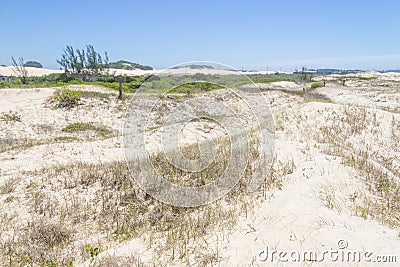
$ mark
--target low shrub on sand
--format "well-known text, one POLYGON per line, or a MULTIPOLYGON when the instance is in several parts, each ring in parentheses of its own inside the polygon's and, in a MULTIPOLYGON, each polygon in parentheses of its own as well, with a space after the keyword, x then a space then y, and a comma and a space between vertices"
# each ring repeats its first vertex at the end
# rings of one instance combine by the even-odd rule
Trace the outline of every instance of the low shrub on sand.
POLYGON ((323 87, 323 84, 320 82, 315 82, 311 84, 311 89, 317 89, 315 88, 323 87))
POLYGON ((63 89, 61 90, 56 92, 53 98, 53 100, 57 103, 57 107, 59 108, 63 108, 70 109, 80 104, 81 98, 82 97, 80 93, 79 92, 67 89, 63 89))

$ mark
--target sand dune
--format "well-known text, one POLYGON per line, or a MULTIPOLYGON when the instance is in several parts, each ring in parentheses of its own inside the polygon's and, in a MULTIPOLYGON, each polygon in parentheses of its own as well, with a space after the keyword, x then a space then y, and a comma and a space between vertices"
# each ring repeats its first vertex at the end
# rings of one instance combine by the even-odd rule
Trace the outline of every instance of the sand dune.
MULTIPOLYGON (((0 191, 2 230, 0 241, 36 262, 43 260, 37 249, 44 251, 46 257, 64 265, 71 259, 75 265, 93 266, 115 263, 131 266, 136 264, 181 266, 209 264, 223 266, 265 266, 271 264, 272 254, 266 259, 265 250, 283 252, 328 251, 372 253, 370 266, 376 266, 376 256, 396 256, 400 260, 399 248, 400 244, 398 196, 394 191, 400 182, 400 94, 397 74, 366 73, 348 77, 344 87, 341 82, 342 76, 322 76, 314 80, 327 80, 327 86, 301 94, 303 86, 288 82, 268 83, 264 95, 273 115, 276 129, 276 158, 266 184, 251 194, 235 193, 212 205, 194 209, 172 209, 153 200, 133 184, 126 169, 121 136, 129 100, 116 101, 116 92, 99 87, 76 85, 67 88, 92 93, 83 98, 81 105, 69 110, 56 108, 50 100, 58 89, 0 89, 0 114, 17 114, 20 119, 6 121, 7 116, 0 120, 0 191), (74 123, 89 123, 95 126, 87 130, 70 133, 62 129, 74 123), (377 79, 361 79, 370 75, 377 79), (52 235, 41 235, 51 230, 52 235)), ((223 133, 219 128, 211 127, 204 122, 195 122, 181 134, 188 144, 198 141, 197 137, 217 136, 223 133)), ((186 100, 185 95, 163 100, 151 118, 164 115, 180 102, 186 100)), ((304 261, 287 263, 294 266, 355 264, 363 267, 365 262, 332 261, 327 256, 323 262, 304 261)), ((150 127, 146 141, 153 152, 162 149, 158 143, 160 128, 150 127)), ((222 90, 207 93, 243 109, 222 90)), ((7 263, 10 255, 1 249, 0 264, 7 263)), ((35 75, 44 75, 47 70, 36 69, 35 75)), ((275 254, 274 263, 284 264, 281 259, 275 254)))

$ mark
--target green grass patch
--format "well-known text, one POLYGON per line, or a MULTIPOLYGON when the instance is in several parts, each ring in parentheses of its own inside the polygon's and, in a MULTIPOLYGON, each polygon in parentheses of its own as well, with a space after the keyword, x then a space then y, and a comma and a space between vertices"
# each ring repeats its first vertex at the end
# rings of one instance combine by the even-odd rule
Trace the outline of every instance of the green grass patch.
POLYGON ((62 74, 55 73, 43 76, 37 76, 39 77, 34 76, 26 77, 26 84, 23 84, 20 78, 18 77, 13 76, 11 82, 7 81, 4 81, 0 82, 0 88, 46 88, 63 86, 67 85, 67 82, 62 80, 61 75, 62 74))
POLYGON ((377 77, 359 77, 360 81, 361 80, 369 81, 377 79, 377 77))
POLYGON ((113 94, 108 93, 104 93, 95 91, 90 91, 76 90, 75 92, 79 93, 82 98, 87 98, 96 99, 105 100, 110 98, 113 94))
POLYGON ((54 96, 53 97, 53 102, 57 102, 56 103, 57 108, 63 108, 70 109, 75 107, 80 104, 82 96, 80 92, 72 90, 67 89, 63 89, 61 90, 56 92, 54 96))
MULTIPOLYGON (((99 76, 97 81, 91 82, 76 78, 75 79, 68 77, 64 74, 56 73, 38 77, 32 76, 26 78, 26 84, 22 83, 20 78, 13 76, 11 82, 7 81, 0 81, 0 88, 44 88, 61 87, 71 85, 93 85, 100 86, 108 88, 115 90, 119 90, 119 83, 115 81, 115 77, 111 76, 99 76)), ((127 93, 131 93, 135 92, 148 77, 136 76, 126 76, 125 78, 126 82, 123 83, 123 92, 127 93)))
POLYGON ((314 89, 325 86, 322 84, 324 83, 319 82, 315 82, 311 84, 311 89, 314 89))
POLYGON ((82 123, 78 122, 76 123, 72 123, 61 129, 61 131, 66 133, 70 133, 89 132, 87 131, 94 132, 103 137, 109 137, 112 135, 113 131, 106 127, 101 125, 96 125, 90 122, 88 123, 82 123))
POLYGON ((21 122, 21 115, 16 112, 13 112, 11 111, 7 113, 2 113, 0 116, 0 120, 4 121, 6 124, 10 123, 21 122))

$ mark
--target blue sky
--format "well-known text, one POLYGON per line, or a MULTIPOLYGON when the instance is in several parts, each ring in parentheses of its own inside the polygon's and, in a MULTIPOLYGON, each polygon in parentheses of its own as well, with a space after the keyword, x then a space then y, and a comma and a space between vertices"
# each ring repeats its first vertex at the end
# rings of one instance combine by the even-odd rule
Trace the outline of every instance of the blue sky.
POLYGON ((143 1, 59 0, 37 1, 0 0, 1 19, 2 23, 0 42, 0 64, 10 65, 11 57, 23 56, 25 60, 37 60, 48 68, 59 68, 56 62, 66 45, 71 45, 75 48, 82 48, 87 44, 92 44, 99 51, 107 51, 112 61, 124 59, 161 68, 189 61, 214 61, 238 68, 255 69, 293 69, 301 66, 374 69, 387 69, 400 68, 400 1, 383 0, 379 1, 360 0, 316 1, 307 0, 223 1, 143 1))

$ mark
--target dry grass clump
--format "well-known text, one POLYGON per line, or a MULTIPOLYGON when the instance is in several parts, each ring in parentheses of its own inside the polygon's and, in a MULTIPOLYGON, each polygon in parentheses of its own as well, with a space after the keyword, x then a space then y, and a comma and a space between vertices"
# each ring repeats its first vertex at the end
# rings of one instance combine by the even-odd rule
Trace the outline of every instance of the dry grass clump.
MULTIPOLYGON (((355 213, 364 218, 373 218, 390 225, 395 226, 400 226, 400 187, 399 180, 400 174, 398 166, 394 163, 393 158, 387 158, 385 150, 395 151, 395 146, 389 142, 387 147, 382 147, 377 150, 364 143, 355 143, 350 140, 365 140, 365 136, 377 136, 378 123, 376 111, 371 111, 366 108, 360 107, 346 107, 342 115, 338 115, 332 116, 324 126, 320 127, 320 131, 315 136, 320 143, 325 143, 324 149, 325 153, 342 157, 344 164, 352 167, 358 171, 365 181, 370 194, 360 199, 362 196, 357 195, 350 197, 355 206, 355 213)), ((393 121, 392 126, 393 131, 398 132, 396 128, 393 121)))
POLYGON ((8 137, 2 138, 0 140, 0 153, 11 150, 20 149, 26 149, 34 146, 41 145, 47 143, 47 141, 25 138, 17 138, 6 136, 8 137))
POLYGON ((7 194, 11 193, 15 190, 16 186, 20 179, 14 178, 12 179, 8 179, 3 183, 5 184, 0 185, 0 194, 7 194))
POLYGON ((304 95, 305 101, 308 102, 320 102, 329 103, 333 103, 333 101, 328 97, 327 96, 320 93, 314 92, 316 91, 311 91, 304 95))
MULTIPOLYGON (((227 142, 220 142, 217 147, 215 157, 212 163, 207 168, 205 171, 197 172, 187 172, 176 167, 169 162, 169 159, 164 152, 151 154, 150 159, 157 172, 162 175, 166 179, 177 185, 188 187, 197 187, 205 185, 215 180, 222 175, 231 159, 231 148, 227 142)), ((201 156, 198 144, 184 146, 181 150, 182 155, 187 159, 194 160, 199 159, 201 156)), ((172 153, 172 157, 175 157, 174 153, 172 153)))
POLYGON ((27 226, 22 228, 19 233, 7 238, 3 237, 0 243, 0 250, 4 256, 0 257, 2 266, 14 266, 18 265, 29 266, 56 266, 60 265, 65 266, 71 266, 71 261, 62 259, 59 255, 62 255, 63 249, 69 244, 72 237, 72 229, 62 222, 55 222, 44 217, 32 220, 27 226))
POLYGON ((123 267, 127 266, 134 267, 144 267, 149 266, 144 264, 141 260, 133 256, 113 256, 107 255, 109 256, 105 256, 100 259, 95 259, 91 264, 92 267, 123 267))
MULTIPOLYGON (((144 259, 124 257, 105 257, 104 261, 97 258, 102 252, 119 244, 123 241, 139 237, 154 253, 154 258, 150 260, 152 266, 181 264, 188 265, 216 265, 221 258, 218 247, 207 243, 208 237, 215 237, 234 228, 239 216, 247 216, 251 211, 257 197, 265 196, 268 189, 282 185, 282 174, 293 172, 294 164, 285 166, 283 172, 277 166, 258 191, 250 196, 246 189, 254 170, 253 164, 258 155, 255 139, 249 142, 250 154, 243 178, 228 195, 209 205, 193 208, 176 208, 153 199, 139 188, 128 169, 125 162, 112 162, 101 164, 79 163, 55 166, 33 171, 21 173, 25 179, 19 183, 2 184, 0 197, 6 207, 0 211, 0 228, 3 233, 0 237, 0 266, 71 266, 91 259, 93 266, 143 266, 144 259), (15 213, 7 207, 17 207, 15 213)), ((219 143, 215 160, 204 172, 187 175, 167 162, 165 155, 155 154, 152 158, 157 169, 161 170, 170 181, 191 186, 199 186, 211 182, 225 170, 231 151, 223 142, 219 143)), ((79 140, 85 133, 111 134, 108 128, 90 123, 72 123, 63 128, 63 135, 54 137, 58 141, 79 140)), ((199 155, 199 148, 194 145, 181 148, 187 158, 196 159, 199 155)), ((45 133, 49 130, 43 124, 39 130, 45 133)))
MULTIPOLYGON (((100 252, 118 244, 122 241, 140 237, 159 257, 152 259, 153 264, 158 265, 173 264, 178 262, 186 264, 216 264, 220 258, 218 250, 213 246, 207 245, 204 238, 215 233, 228 231, 234 227, 240 214, 246 216, 252 209, 255 200, 254 196, 264 194, 270 188, 282 183, 282 172, 274 170, 257 193, 250 197, 246 191, 246 185, 251 178, 252 170, 250 166, 246 168, 245 176, 228 195, 209 205, 193 208, 179 208, 158 202, 142 191, 136 184, 124 162, 114 162, 99 165, 83 163, 61 166, 23 173, 31 178, 31 182, 23 186, 5 190, 10 196, 23 189, 28 198, 18 204, 27 212, 30 219, 25 223, 13 224, 14 220, 21 222, 18 216, 10 218, 4 229, 12 238, 1 237, 0 256, 0 264, 8 266, 23 265, 28 263, 33 265, 44 266, 51 264, 62 266, 91 259, 95 262, 96 256, 100 252)), ((139 259, 109 258, 107 266, 117 266, 126 262, 133 265, 142 266, 139 259)), ((181 174, 163 162, 159 164, 171 178, 176 180, 181 174)), ((216 173, 213 166, 204 177, 210 177, 216 173)), ((186 153, 195 155, 196 151, 187 148, 186 153)), ((7 210, 3 210, 2 215, 7 215, 7 210)), ((18 200, 11 200, 10 205, 18 200)))

